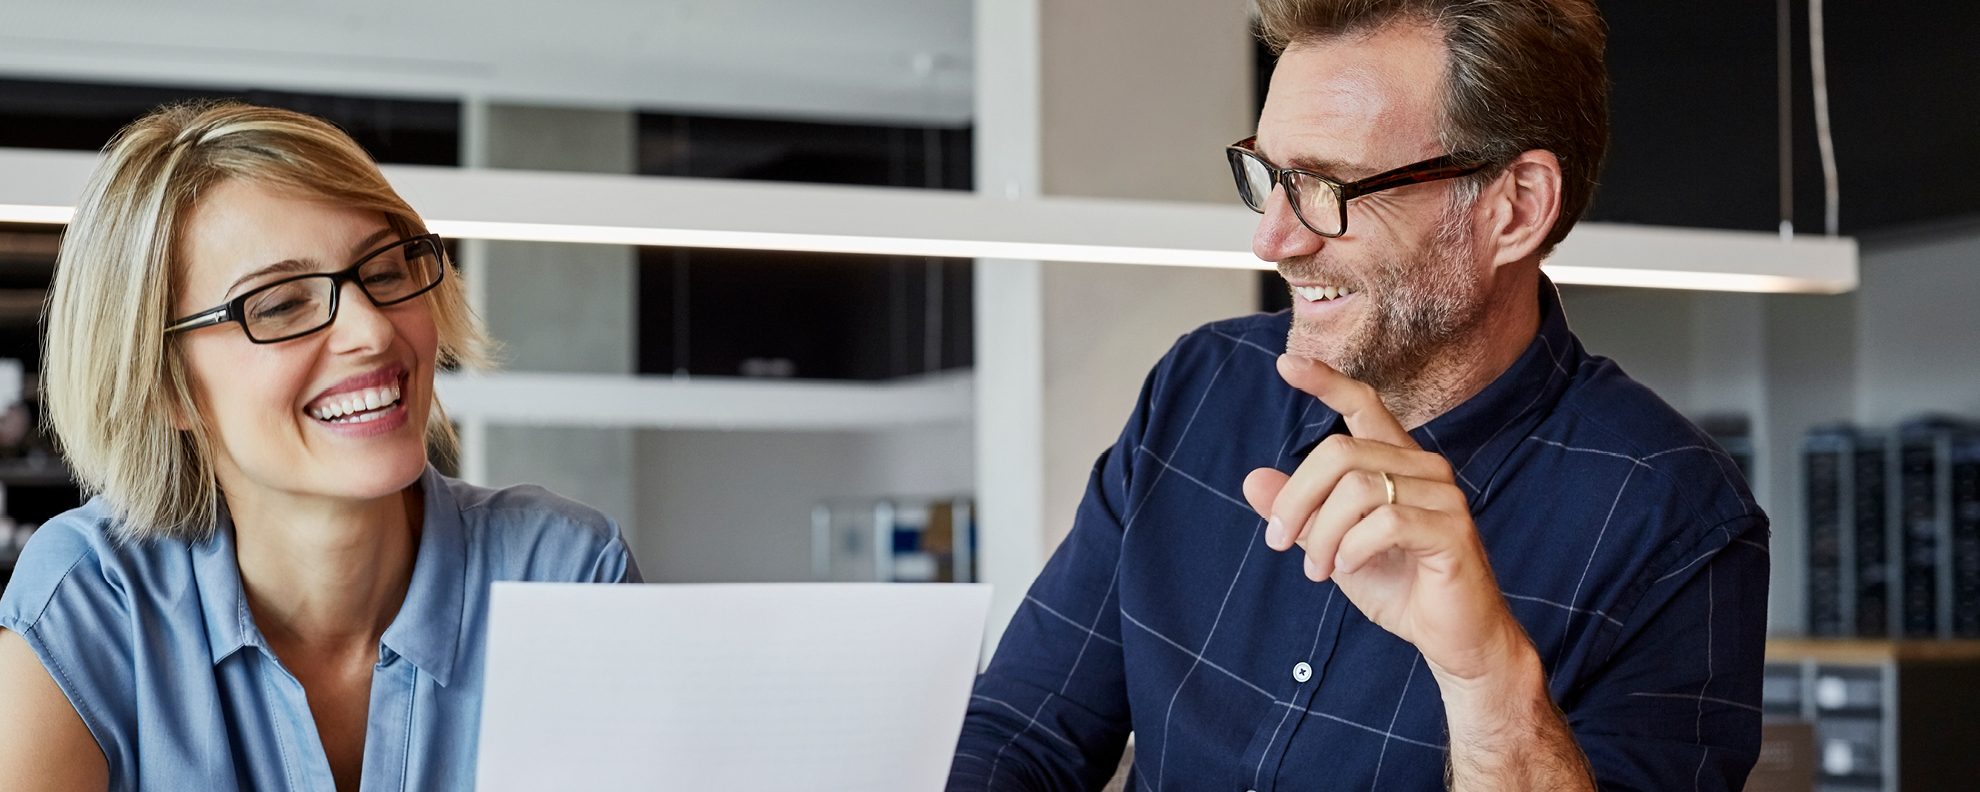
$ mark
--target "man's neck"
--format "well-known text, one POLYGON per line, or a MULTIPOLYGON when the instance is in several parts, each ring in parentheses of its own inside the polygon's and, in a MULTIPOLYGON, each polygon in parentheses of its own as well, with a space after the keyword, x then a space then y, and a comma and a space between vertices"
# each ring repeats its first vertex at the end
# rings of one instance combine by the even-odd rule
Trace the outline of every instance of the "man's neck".
POLYGON ((1382 401, 1405 427, 1412 430, 1426 424, 1476 396, 1512 366, 1531 344, 1539 328, 1538 272, 1530 269, 1527 274, 1516 275, 1497 285, 1476 325, 1461 333, 1457 341, 1432 354, 1407 379, 1381 389, 1382 401))

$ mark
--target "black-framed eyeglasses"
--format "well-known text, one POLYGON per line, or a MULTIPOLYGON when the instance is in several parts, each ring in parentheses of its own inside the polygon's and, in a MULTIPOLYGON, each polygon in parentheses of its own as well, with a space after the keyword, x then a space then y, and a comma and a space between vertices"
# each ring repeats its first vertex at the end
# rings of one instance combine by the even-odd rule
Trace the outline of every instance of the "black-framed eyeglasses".
POLYGON ((294 275, 252 289, 225 303, 169 322, 163 330, 167 335, 237 321, 251 342, 262 344, 275 343, 309 335, 333 324, 344 282, 354 282, 374 306, 384 307, 409 301, 430 291, 445 278, 445 254, 438 234, 424 234, 384 245, 361 256, 352 266, 337 272, 294 275))
POLYGON ((1227 147, 1226 152, 1241 198, 1248 207, 1262 214, 1274 186, 1284 187, 1296 216, 1307 229, 1323 237, 1336 238, 1346 234, 1347 203, 1359 197, 1399 187, 1466 176, 1483 170, 1488 164, 1468 155, 1452 154, 1429 159, 1352 182, 1343 183, 1309 170, 1278 167, 1257 154, 1254 135, 1227 147))

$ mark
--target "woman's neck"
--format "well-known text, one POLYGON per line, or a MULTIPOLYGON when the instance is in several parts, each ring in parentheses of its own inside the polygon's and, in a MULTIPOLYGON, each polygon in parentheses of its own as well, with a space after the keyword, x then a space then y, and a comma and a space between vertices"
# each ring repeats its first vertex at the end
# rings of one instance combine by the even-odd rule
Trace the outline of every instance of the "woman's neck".
POLYGON ((271 643, 312 652, 371 651, 400 609, 411 578, 422 519, 423 491, 416 483, 402 492, 369 501, 300 497, 267 491, 229 492, 225 497, 235 528, 237 560, 249 606, 260 629, 271 643))

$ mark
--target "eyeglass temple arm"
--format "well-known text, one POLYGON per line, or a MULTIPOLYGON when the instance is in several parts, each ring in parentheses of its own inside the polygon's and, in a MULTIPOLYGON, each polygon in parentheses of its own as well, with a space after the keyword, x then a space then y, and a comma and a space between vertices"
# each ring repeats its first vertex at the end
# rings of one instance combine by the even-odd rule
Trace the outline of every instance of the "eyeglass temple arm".
POLYGON ((1417 166, 1406 166, 1342 186, 1343 200, 1411 184, 1431 182, 1463 176, 1480 170, 1485 166, 1451 156, 1445 156, 1417 166))
POLYGON ((231 320, 231 305, 222 305, 201 313, 179 319, 165 326, 164 332, 169 333, 178 332, 221 324, 231 320))

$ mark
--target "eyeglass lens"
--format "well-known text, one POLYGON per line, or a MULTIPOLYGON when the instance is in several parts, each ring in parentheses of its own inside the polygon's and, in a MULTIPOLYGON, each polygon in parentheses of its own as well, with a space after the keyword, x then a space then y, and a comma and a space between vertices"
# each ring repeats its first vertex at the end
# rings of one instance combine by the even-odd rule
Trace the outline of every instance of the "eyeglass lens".
MULTIPOLYGON (((1295 212, 1299 219, 1317 233, 1324 235, 1342 234, 1342 218, 1337 192, 1332 186, 1303 172, 1283 172, 1291 183, 1291 193, 1288 197, 1294 200, 1295 212)), ((1230 158, 1240 197, 1249 208, 1262 213, 1275 184, 1273 169, 1255 154, 1232 149, 1230 158)))
MULTIPOLYGON (((243 305, 243 315, 250 338, 258 340, 278 340, 314 331, 330 324, 334 317, 335 291, 339 286, 333 274, 323 274, 296 279, 272 285, 250 295, 243 305)), ((438 248, 430 239, 416 238, 382 252, 365 261, 358 269, 356 283, 373 304, 383 306, 406 300, 423 292, 439 281, 442 261, 438 248)))

